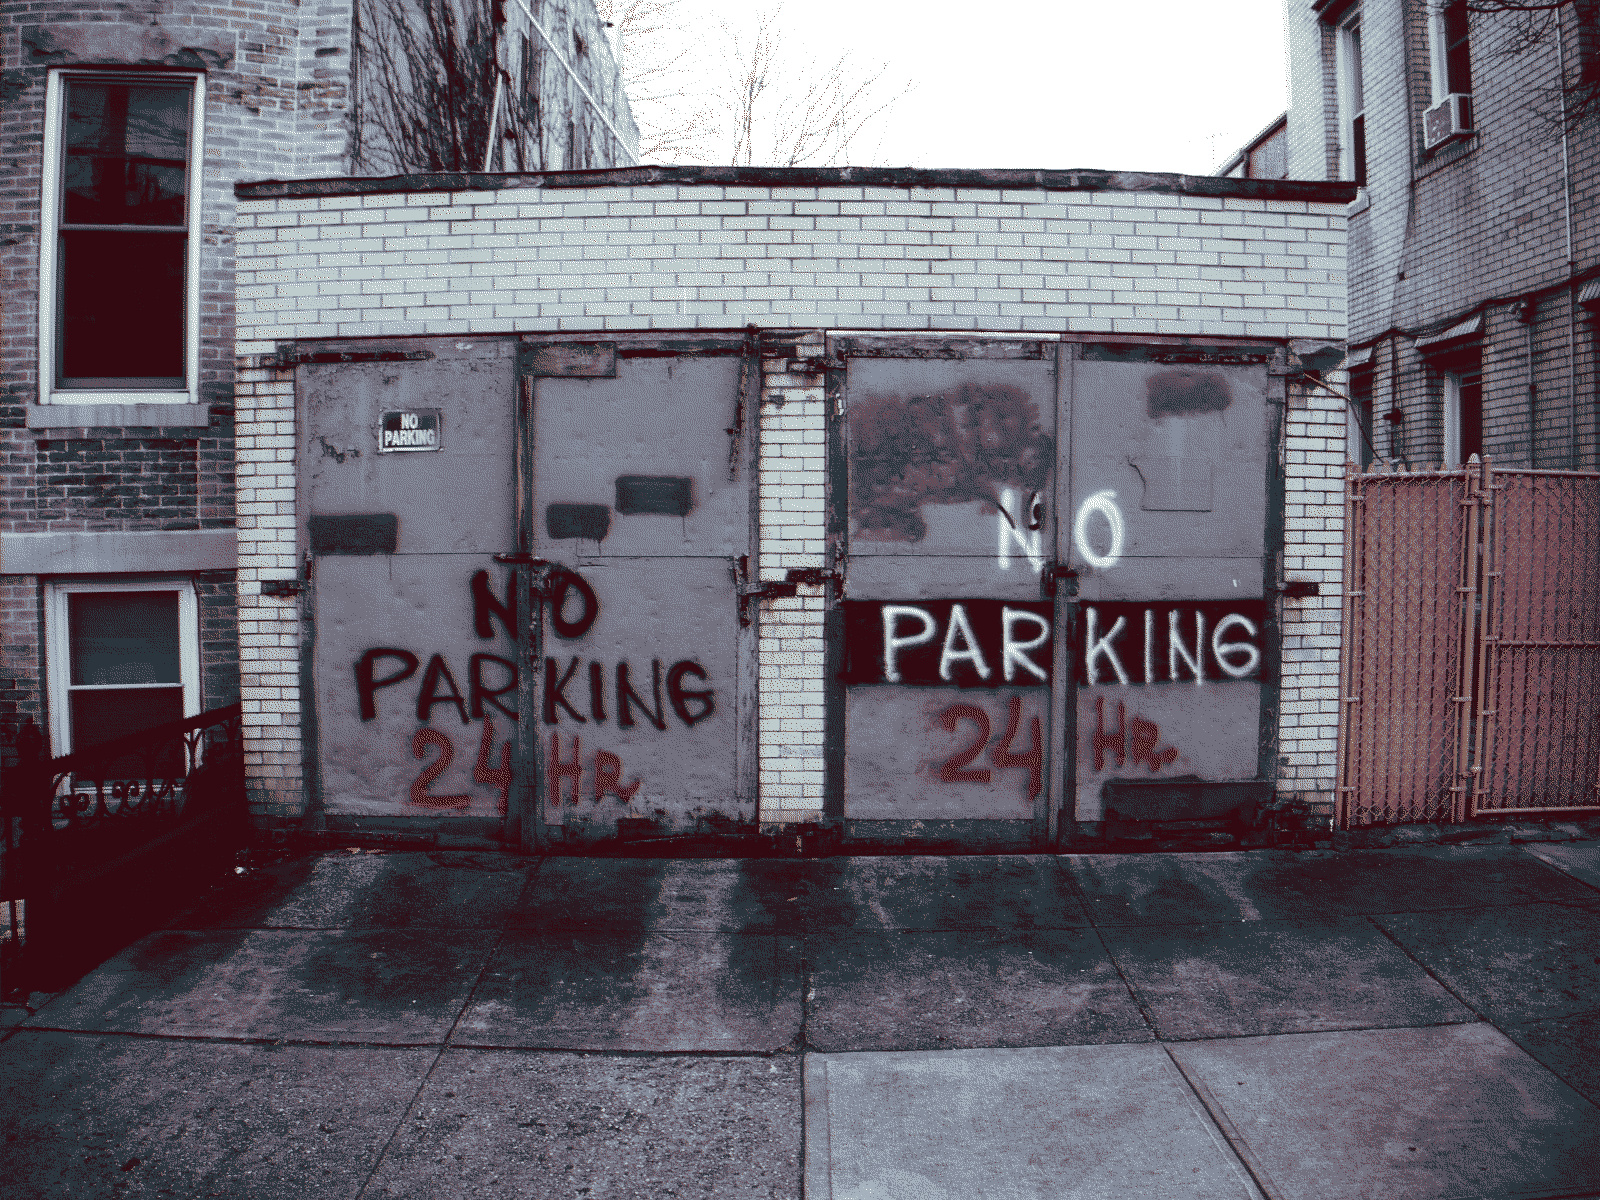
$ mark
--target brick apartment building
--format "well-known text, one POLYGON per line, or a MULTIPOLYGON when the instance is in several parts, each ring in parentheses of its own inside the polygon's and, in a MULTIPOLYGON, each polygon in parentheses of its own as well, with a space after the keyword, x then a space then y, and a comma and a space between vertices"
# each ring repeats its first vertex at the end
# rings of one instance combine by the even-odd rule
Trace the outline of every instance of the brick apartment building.
MULTIPOLYGON (((401 166, 381 119, 382 73, 363 46, 384 35, 384 7, 355 0, 238 0, 214 5, 175 0, 6 5, 0 8, 1 122, 4 330, 0 348, 0 742, 9 757, 22 725, 33 721, 53 754, 239 700, 236 521, 271 524, 275 503, 263 496, 242 512, 235 503, 235 463, 293 456, 289 443, 266 428, 237 438, 234 421, 235 197, 237 180, 377 173, 401 166)), ((638 141, 610 48, 591 0, 520 0, 481 8, 496 29, 500 79, 488 140, 493 168, 609 166, 632 162, 638 141)))
POLYGON ((1595 314, 1600 303, 1600 127, 1592 97, 1600 71, 1600 5, 1584 0, 1530 13, 1484 11, 1498 6, 1451 0, 1288 0, 1286 10, 1290 87, 1287 133, 1288 178, 1351 180, 1362 187, 1349 219, 1349 384, 1363 428, 1352 428, 1350 454, 1360 462, 1376 457, 1411 466, 1458 464, 1481 453, 1502 467, 1592 469, 1600 464, 1595 314))

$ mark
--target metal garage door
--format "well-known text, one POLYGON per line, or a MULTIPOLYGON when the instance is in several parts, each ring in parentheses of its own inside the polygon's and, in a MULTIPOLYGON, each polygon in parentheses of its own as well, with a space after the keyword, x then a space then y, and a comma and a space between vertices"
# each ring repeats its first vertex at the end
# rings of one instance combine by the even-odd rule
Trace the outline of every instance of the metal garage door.
POLYGON ((329 819, 366 828, 415 826, 420 818, 447 822, 451 832, 498 838, 511 790, 515 705, 516 623, 492 622, 486 634, 476 627, 488 619, 487 598, 506 595, 510 575, 493 557, 515 545, 513 481, 516 378, 515 344, 509 341, 419 339, 373 346, 303 347, 297 374, 300 538, 309 557, 311 673, 316 751, 311 785, 329 819))
POLYGON ((845 754, 843 768, 843 812, 852 835, 1008 842, 1046 836, 1051 797, 1052 678, 1056 605, 1041 593, 1041 576, 1054 550, 1057 502, 1057 345, 1053 342, 946 342, 925 350, 863 339, 846 343, 847 385, 844 414, 848 525, 843 592, 845 754))
POLYGON ((736 831, 754 829, 753 630, 740 630, 737 587, 751 555, 750 430, 744 415, 753 372, 738 338, 640 344, 535 343, 524 347, 524 367, 532 392, 532 551, 556 565, 543 636, 539 721, 544 822, 565 839, 736 831))
POLYGON ((1265 796, 1263 679, 1275 666, 1265 590, 1278 513, 1269 503, 1276 429, 1263 350, 982 340, 840 338, 834 347, 846 367, 840 415, 846 516, 836 533, 843 570, 843 750, 834 805, 855 837, 1043 845, 1075 821, 1186 819, 1224 812, 1265 796))

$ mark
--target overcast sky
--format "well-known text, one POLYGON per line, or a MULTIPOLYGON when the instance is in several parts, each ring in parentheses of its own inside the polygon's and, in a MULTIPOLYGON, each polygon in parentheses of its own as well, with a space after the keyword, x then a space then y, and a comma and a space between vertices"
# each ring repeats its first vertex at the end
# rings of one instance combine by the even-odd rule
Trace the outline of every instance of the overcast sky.
MULTIPOLYGON (((887 62, 890 76, 911 80, 914 89, 898 104, 878 139, 858 142, 851 161, 926 167, 1073 167, 1208 173, 1285 110, 1282 0, 1140 0, 1014 0, 1000 5, 942 0, 786 0, 782 24, 804 51, 828 61, 847 48, 863 65, 887 62)), ((684 9, 746 21, 758 0, 684 0, 684 9)))

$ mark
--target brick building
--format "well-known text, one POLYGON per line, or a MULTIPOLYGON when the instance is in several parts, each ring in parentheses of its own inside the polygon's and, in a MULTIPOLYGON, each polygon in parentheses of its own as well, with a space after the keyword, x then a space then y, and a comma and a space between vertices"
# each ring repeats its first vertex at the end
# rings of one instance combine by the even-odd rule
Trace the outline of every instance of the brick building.
POLYGON ((1600 70, 1599 6, 1584 0, 1534 12, 1497 12, 1459 0, 1288 0, 1285 10, 1291 85, 1287 128, 1289 178, 1352 180, 1362 189, 1349 211, 1349 383, 1362 426, 1352 422, 1350 455, 1361 462, 1376 456, 1410 465, 1459 464, 1478 452, 1507 467, 1591 469, 1599 464, 1595 313, 1600 297, 1600 124, 1591 101, 1600 70))
MULTIPOLYGON (((261 823, 514 841, 826 825, 925 842, 1041 846, 1097 834, 1122 795, 1142 790, 1145 809, 1213 820, 1273 791, 1328 805, 1337 731, 1343 405, 1295 379, 1296 361, 1343 339, 1345 185, 1112 173, 686 168, 239 185, 239 436, 262 450, 239 458, 239 601, 252 809, 261 823), (982 459, 1012 463, 985 505, 982 490, 939 491, 925 523, 896 500, 863 525, 862 445, 930 447, 929 438, 862 433, 872 414, 942 396, 1019 397, 982 459), (970 610, 1010 629, 1070 628, 1054 568, 1076 570, 1091 645, 1003 676, 1013 690, 940 692, 950 661, 1005 657, 978 615, 968 640, 949 632, 926 691, 874 676, 845 687, 848 624, 864 611, 868 638, 905 602, 909 621, 970 610), (514 640, 505 614, 523 611, 513 550, 568 569, 538 654, 514 640), (1226 628, 1259 630, 1262 655, 1240 648, 1225 676, 1184 667, 1200 628, 1215 649, 1226 628), (940 765, 962 720, 995 734, 994 766, 940 765), (389 429, 431 431, 426 453, 386 453, 389 429), (1169 422, 1156 392, 1172 385, 1198 396, 1169 422), (1028 455, 999 453, 1020 436, 1028 455)), ((883 494, 938 486, 891 470, 883 494)))
MULTIPOLYGON (((266 430, 238 442, 234 427, 235 183, 241 179, 289 178, 398 169, 372 94, 383 81, 370 46, 383 34, 382 6, 367 3, 361 44, 354 0, 274 0, 213 4, 172 0, 6 5, 0 8, 0 125, 3 327, 0 358, 0 743, 9 752, 24 721, 44 729, 53 754, 239 699, 234 466, 290 453, 266 430)), ((498 82, 489 134, 491 166, 601 166, 632 162, 637 138, 602 26, 590 0, 483 5, 483 19, 497 27, 498 82)))

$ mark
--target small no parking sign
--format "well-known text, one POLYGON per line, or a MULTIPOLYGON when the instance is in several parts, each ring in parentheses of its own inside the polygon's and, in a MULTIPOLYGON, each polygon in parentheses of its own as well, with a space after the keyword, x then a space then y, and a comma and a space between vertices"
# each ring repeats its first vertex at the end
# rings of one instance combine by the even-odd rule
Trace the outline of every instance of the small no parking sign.
POLYGON ((442 425, 440 411, 435 408, 382 412, 379 433, 379 453, 438 451, 442 444, 442 425))

